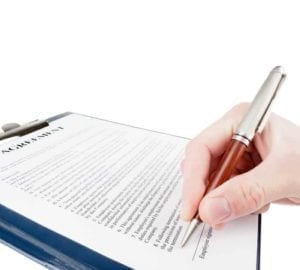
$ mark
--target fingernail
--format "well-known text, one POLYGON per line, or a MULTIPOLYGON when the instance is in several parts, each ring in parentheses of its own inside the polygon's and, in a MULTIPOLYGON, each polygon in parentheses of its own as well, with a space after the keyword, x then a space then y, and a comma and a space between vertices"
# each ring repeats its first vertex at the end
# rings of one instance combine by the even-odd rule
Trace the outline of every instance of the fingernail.
POLYGON ((214 198, 207 198, 205 203, 206 205, 207 212, 210 218, 210 220, 213 224, 217 224, 223 221, 231 215, 231 209, 229 204, 227 200, 223 197, 216 197, 214 198))

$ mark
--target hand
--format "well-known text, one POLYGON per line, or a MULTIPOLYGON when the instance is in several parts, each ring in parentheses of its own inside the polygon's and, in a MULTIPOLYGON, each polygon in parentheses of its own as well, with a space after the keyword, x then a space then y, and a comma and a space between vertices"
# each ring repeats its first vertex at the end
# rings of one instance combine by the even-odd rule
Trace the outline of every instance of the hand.
POLYGON ((249 105, 245 104, 239 104, 229 111, 218 121, 206 129, 189 143, 186 149, 185 158, 182 163, 182 167, 184 179, 181 218, 185 220, 191 220, 198 209, 202 220, 215 228, 220 228, 226 222, 251 213, 260 213, 267 210, 271 202, 278 201, 292 203, 300 203, 300 127, 274 114, 270 118, 262 133, 256 135, 253 142, 237 166, 234 176, 229 180, 203 197, 207 180, 212 173, 225 150, 231 138, 233 132, 239 124, 249 105))

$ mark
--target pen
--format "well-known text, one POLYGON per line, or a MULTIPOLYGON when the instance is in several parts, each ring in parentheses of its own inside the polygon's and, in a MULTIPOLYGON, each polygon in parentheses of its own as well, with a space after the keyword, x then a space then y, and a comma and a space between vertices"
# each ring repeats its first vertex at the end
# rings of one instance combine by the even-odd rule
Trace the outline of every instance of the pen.
MULTIPOLYGON (((261 133, 269 117, 271 105, 282 83, 286 76, 282 67, 278 66, 271 70, 271 71, 252 102, 246 114, 233 134, 230 142, 226 150, 217 167, 216 172, 212 179, 210 179, 203 196, 222 184, 230 178, 238 162, 253 139, 256 133, 261 133)), ((198 213, 196 213, 188 226, 181 243, 181 247, 183 247, 190 237, 198 224, 202 222, 198 213)))

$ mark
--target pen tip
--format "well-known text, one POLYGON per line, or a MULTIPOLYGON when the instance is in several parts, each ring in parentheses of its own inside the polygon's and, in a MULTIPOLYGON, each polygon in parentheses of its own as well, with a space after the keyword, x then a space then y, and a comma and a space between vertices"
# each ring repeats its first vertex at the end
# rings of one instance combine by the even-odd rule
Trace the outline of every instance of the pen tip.
POLYGON ((181 247, 185 247, 184 246, 192 234, 195 229, 199 223, 199 220, 194 218, 188 226, 186 231, 180 244, 181 247))

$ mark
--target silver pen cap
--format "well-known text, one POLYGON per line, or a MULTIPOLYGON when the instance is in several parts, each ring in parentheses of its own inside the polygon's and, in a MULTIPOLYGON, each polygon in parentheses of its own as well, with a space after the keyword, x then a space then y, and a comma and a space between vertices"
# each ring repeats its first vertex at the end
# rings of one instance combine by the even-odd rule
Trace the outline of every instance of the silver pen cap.
POLYGON ((237 129, 234 133, 233 138, 241 141, 247 145, 250 143, 257 132, 262 132, 263 129, 269 117, 271 106, 276 95, 286 75, 282 67, 278 66, 272 69, 250 106, 245 116, 242 120, 237 129))

